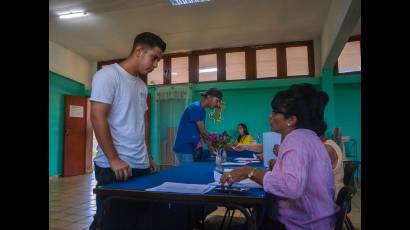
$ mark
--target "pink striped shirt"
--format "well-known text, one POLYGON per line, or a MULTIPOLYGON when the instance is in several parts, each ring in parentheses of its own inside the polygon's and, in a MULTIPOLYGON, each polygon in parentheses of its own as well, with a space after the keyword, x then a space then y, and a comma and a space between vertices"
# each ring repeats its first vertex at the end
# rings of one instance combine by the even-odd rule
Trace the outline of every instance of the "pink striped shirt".
POLYGON ((330 158, 327 153, 324 145, 315 132, 307 129, 296 129, 286 136, 280 147, 277 159, 272 171, 266 173, 263 179, 263 186, 265 191, 278 196, 278 220, 285 225, 287 229, 291 230, 296 229, 309 229, 322 230, 333 229, 336 221, 336 214, 339 208, 335 203, 333 199, 335 191, 334 180, 330 158))

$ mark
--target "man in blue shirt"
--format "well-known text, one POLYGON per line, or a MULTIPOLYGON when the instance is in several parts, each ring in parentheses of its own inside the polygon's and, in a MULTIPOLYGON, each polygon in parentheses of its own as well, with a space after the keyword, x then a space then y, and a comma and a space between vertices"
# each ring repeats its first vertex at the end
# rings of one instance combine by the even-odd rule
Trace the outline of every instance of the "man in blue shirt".
POLYGON ((221 91, 215 88, 210 88, 205 92, 201 93, 202 98, 201 101, 196 101, 189 105, 184 111, 180 119, 175 141, 173 148, 179 163, 181 165, 193 162, 193 157, 194 149, 197 145, 201 138, 206 141, 207 132, 205 129, 205 119, 206 115, 205 108, 220 108, 223 95, 221 91))

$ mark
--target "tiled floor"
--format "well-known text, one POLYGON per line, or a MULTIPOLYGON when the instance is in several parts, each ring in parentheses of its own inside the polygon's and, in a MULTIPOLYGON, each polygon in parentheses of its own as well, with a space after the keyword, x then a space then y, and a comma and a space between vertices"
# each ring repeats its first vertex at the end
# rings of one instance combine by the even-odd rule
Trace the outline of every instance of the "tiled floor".
POLYGON ((96 210, 95 201, 95 196, 92 191, 95 186, 94 174, 88 174, 83 176, 70 177, 54 179, 55 178, 49 180, 49 229, 56 229, 79 230, 88 229, 88 227, 92 221, 96 210))
MULTIPOLYGON (((92 221, 96 209, 95 200, 95 196, 92 191, 96 183, 93 173, 85 175, 73 177, 59 178, 54 178, 49 180, 49 229, 62 230, 81 230, 88 229, 88 227, 92 221)), ((354 197, 352 203, 352 211, 348 214, 356 230, 357 229, 361 230, 361 195, 360 188, 358 192, 354 197)), ((207 229, 219 229, 219 224, 225 212, 225 208, 220 207, 206 218, 207 229)), ((242 214, 237 211, 233 223, 245 221, 242 214)))

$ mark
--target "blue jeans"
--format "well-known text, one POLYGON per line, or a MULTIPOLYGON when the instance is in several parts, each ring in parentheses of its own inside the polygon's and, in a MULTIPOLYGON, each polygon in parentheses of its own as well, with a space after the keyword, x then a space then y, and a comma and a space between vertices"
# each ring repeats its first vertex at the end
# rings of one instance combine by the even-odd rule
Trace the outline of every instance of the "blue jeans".
POLYGON ((176 157, 178 161, 177 164, 178 166, 185 165, 193 163, 194 160, 193 155, 192 153, 176 153, 176 157))

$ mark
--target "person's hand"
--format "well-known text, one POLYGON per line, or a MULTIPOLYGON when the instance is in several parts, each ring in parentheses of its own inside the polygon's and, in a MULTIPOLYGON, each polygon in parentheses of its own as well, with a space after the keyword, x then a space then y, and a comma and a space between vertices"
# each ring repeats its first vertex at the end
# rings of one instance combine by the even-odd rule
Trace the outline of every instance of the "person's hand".
POLYGON ((271 159, 269 162, 269 171, 273 171, 272 170, 276 162, 276 160, 275 159, 271 159))
POLYGON ((149 156, 149 160, 150 166, 152 169, 151 173, 152 172, 156 172, 158 171, 158 167, 154 160, 152 156, 149 156))
POLYGON ((236 144, 238 145, 234 145, 233 144, 232 149, 236 151, 241 151, 248 150, 247 147, 247 145, 241 144, 236 144))
POLYGON ((213 156, 217 156, 218 154, 218 150, 212 147, 209 147, 209 153, 213 156))
POLYGON ((233 183, 240 181, 247 178, 247 176, 249 173, 252 167, 246 166, 244 167, 237 168, 229 172, 224 172, 220 179, 220 184, 225 185, 223 184, 228 183, 228 186, 232 186, 233 183))
POLYGON ((275 144, 273 149, 273 153, 277 156, 279 151, 279 147, 281 147, 277 144, 275 144))
POLYGON ((132 171, 128 164, 124 161, 122 160, 118 157, 117 157, 110 160, 109 161, 110 166, 115 175, 115 177, 117 181, 125 181, 130 177, 132 176, 132 171))

